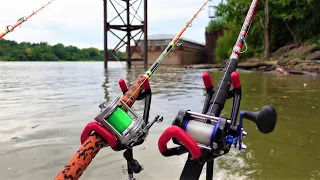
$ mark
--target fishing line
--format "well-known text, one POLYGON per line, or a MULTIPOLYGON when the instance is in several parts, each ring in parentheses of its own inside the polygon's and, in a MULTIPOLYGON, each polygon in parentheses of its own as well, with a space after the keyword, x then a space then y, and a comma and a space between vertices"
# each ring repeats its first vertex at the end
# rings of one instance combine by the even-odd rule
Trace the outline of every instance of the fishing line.
POLYGON ((143 76, 146 77, 139 85, 136 89, 127 100, 125 103, 127 103, 140 88, 144 83, 147 79, 149 79, 159 66, 170 51, 174 48, 181 36, 188 27, 189 29, 189 26, 196 17, 197 19, 197 15, 202 11, 209 0, 206 0, 205 2, 197 12, 192 17, 190 21, 188 21, 184 28, 179 32, 176 36, 169 44, 166 48, 154 63, 149 69, 143 76))
MULTIPOLYGON (((251 14, 251 18, 249 15, 251 9, 252 11, 252 7, 254 7, 258 2, 257 0, 255 1, 253 1, 249 9, 249 13, 248 11, 247 16, 248 16, 250 20, 250 24, 246 24, 245 22, 242 28, 238 38, 237 41, 238 42, 242 40, 244 43, 246 47, 246 50, 243 52, 239 51, 241 50, 239 46, 237 46, 237 44, 234 46, 233 51, 231 57, 236 57, 234 58, 230 58, 229 64, 227 66, 225 71, 227 72, 229 68, 232 61, 237 61, 238 57, 238 53, 239 54, 243 53, 247 51, 247 45, 245 39, 245 35, 246 37, 247 33, 251 26, 252 22, 253 13, 251 14), (242 34, 243 30, 245 34, 242 34), (245 31, 244 28, 246 29, 245 31), (246 28, 244 27, 248 27, 246 28)), ((218 95, 222 86, 222 83, 220 83, 217 92, 218 95)), ((221 81, 222 82, 224 82, 225 78, 227 73, 225 73, 221 81)), ((212 104, 214 104, 215 103, 218 96, 215 96, 215 97, 212 104)), ((209 112, 211 112, 214 106, 211 106, 209 112)), ((248 18, 247 17, 245 21, 247 21, 248 18)))

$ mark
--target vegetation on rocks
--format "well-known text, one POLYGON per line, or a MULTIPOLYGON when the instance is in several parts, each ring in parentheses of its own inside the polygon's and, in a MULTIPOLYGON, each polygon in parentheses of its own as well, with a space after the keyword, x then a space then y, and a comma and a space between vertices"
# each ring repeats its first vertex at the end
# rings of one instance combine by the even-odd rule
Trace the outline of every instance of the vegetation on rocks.
MULTIPOLYGON (((299 61, 312 60, 320 60, 319 56, 320 52, 320 1, 316 0, 306 0, 302 1, 290 0, 261 0, 256 11, 246 42, 248 46, 248 50, 241 57, 241 61, 245 61, 252 58, 267 61, 279 60, 283 62, 284 59, 299 59, 299 61)), ((225 61, 230 55, 236 39, 238 35, 252 0, 227 0, 216 7, 216 17, 208 25, 206 32, 215 32, 224 28, 224 34, 218 39, 217 46, 214 53, 218 62, 225 61), (217 28, 212 27, 218 24, 217 28)))

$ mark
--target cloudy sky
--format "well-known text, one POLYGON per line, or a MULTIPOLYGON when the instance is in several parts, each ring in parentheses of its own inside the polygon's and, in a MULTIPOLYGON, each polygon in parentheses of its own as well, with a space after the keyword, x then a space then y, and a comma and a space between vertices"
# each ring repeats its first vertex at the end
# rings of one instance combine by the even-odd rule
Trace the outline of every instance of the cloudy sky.
MULTIPOLYGON (((58 43, 62 43, 66 45, 73 45, 81 48, 92 47, 103 49, 103 0, 55 0, 55 1, 32 17, 20 27, 17 27, 13 32, 6 35, 4 39, 14 40, 18 42, 26 41, 31 42, 47 42, 52 45, 58 43)), ((185 24, 205 1, 189 0, 148 0, 148 27, 149 35, 156 34, 177 34, 185 24)), ((7 25, 12 25, 20 18, 28 15, 32 12, 48 2, 48 0, 11 0, 7 1, 3 1, 0 7, 0 30, 3 31, 7 25)), ((192 27, 187 29, 183 36, 200 42, 204 42, 204 36, 205 28, 210 20, 208 17, 208 4, 199 15, 197 19, 192 23, 192 27)), ((109 48, 113 48, 119 41, 115 36, 110 33, 108 35, 110 38, 108 42, 109 48)), ((125 6, 124 2, 120 0, 112 0, 113 4, 117 7, 120 7, 116 9, 121 12, 125 6)), ((109 22, 115 16, 115 12, 108 0, 108 18, 109 22)), ((141 0, 137 0, 133 7, 140 12, 139 14, 143 19, 143 2, 138 10, 138 7, 141 0)), ((111 24, 123 24, 120 18, 116 18, 111 24)), ((124 33, 113 31, 122 38, 124 33)), ((133 20, 134 10, 130 9, 132 13, 129 17, 133 20)), ((133 24, 141 24, 138 20, 134 19, 133 24)), ((122 15, 124 21, 126 21, 126 16, 124 12, 122 15)), ((131 0, 133 3, 135 0, 131 0)))

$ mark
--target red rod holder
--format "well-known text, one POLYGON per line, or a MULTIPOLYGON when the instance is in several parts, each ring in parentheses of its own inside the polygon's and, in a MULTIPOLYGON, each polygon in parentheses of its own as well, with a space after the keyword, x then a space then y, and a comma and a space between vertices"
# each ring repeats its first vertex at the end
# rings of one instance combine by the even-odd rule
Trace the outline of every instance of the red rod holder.
POLYGON ((206 89, 214 87, 213 86, 213 84, 211 80, 210 74, 208 72, 204 72, 206 73, 203 73, 202 78, 206 89))
POLYGON ((238 88, 241 87, 240 77, 239 76, 238 72, 233 72, 231 75, 232 84, 234 88, 238 88))

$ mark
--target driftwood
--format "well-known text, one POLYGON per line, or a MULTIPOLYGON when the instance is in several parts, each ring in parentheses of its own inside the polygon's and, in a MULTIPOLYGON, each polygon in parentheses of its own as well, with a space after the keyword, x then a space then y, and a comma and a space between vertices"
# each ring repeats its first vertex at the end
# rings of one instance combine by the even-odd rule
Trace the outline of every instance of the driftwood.
POLYGON ((287 72, 291 74, 302 75, 303 75, 307 73, 302 71, 296 70, 290 70, 287 72))
POLYGON ((244 69, 248 69, 257 68, 264 66, 271 66, 276 65, 276 62, 243 62, 245 63, 240 63, 238 64, 238 68, 244 69))
POLYGON ((272 53, 272 56, 279 56, 285 53, 290 51, 290 50, 299 46, 299 43, 293 43, 295 44, 290 44, 282 47, 277 50, 276 52, 272 53))
MULTIPOLYGON (((258 68, 264 66, 272 66, 276 65, 276 61, 272 61, 268 62, 246 62, 240 63, 238 64, 238 68, 243 69, 247 69, 258 68)), ((197 65, 191 65, 185 66, 185 68, 189 68, 202 69, 219 68, 224 68, 225 66, 225 64, 201 64, 197 65)))

